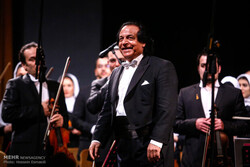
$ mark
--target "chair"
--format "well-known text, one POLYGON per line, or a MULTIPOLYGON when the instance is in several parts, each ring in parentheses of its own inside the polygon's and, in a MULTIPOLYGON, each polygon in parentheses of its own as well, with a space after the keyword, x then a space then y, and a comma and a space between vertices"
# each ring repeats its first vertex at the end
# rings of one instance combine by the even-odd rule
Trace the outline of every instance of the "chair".
POLYGON ((85 149, 81 151, 80 156, 80 167, 92 167, 93 163, 93 161, 88 159, 89 154, 88 156, 88 154, 89 150, 87 149, 85 149))
POLYGON ((71 147, 73 148, 69 147, 68 146, 68 151, 72 153, 76 161, 76 166, 78 167, 79 165, 79 161, 77 159, 78 147, 71 147))
POLYGON ((0 167, 7 167, 7 163, 4 163, 4 156, 7 154, 5 152, 1 151, 0 152, 0 167))

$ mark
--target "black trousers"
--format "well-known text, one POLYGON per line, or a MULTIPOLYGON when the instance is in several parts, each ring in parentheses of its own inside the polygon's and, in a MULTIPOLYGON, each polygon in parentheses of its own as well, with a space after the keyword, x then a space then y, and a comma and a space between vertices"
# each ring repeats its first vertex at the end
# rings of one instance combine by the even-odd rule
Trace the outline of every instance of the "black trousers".
MULTIPOLYGON (((118 166, 121 167, 152 167, 159 166, 163 167, 164 165, 164 155, 165 154, 161 153, 161 158, 158 162, 154 163, 149 162, 147 158, 147 148, 150 142, 149 134, 146 134, 147 130, 145 131, 141 130, 146 133, 137 133, 137 131, 129 129, 129 124, 126 117, 118 117, 116 118, 115 135, 117 142, 117 158, 118 166)), ((167 148, 164 145, 161 151, 162 152, 167 148)))

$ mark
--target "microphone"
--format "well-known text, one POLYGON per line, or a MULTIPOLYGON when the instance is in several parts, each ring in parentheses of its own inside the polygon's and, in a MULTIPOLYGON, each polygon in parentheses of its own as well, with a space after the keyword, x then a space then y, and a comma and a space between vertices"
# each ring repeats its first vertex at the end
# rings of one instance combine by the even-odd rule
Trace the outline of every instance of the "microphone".
POLYGON ((101 58, 105 57, 108 52, 112 50, 113 50, 114 46, 117 45, 117 42, 114 43, 104 50, 99 53, 99 57, 101 58))

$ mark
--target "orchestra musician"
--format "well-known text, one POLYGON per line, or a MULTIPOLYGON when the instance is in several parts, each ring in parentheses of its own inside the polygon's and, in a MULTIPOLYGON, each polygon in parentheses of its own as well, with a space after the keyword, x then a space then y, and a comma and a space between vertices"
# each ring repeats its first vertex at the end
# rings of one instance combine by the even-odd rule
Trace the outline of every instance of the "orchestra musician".
MULTIPOLYGON (((54 127, 63 127, 67 128, 68 124, 68 118, 66 106, 64 98, 64 93, 61 93, 58 101, 59 111, 51 117, 50 121, 48 117, 51 111, 49 105, 49 101, 51 98, 55 98, 59 84, 56 81, 48 80, 42 83, 42 90, 41 103, 39 96, 39 87, 40 83, 38 81, 35 77, 36 71, 36 58, 37 44, 34 42, 32 42, 27 44, 22 47, 19 53, 19 58, 23 66, 27 72, 27 74, 23 76, 9 80, 6 86, 6 90, 3 98, 2 117, 4 121, 8 123, 12 123, 12 137, 9 155, 38 156, 45 156, 49 155, 53 152, 51 147, 47 147, 46 151, 43 148, 43 140, 47 126, 49 120, 54 127)), ((22 161, 16 161, 16 163, 22 161)))
MULTIPOLYGON (((197 67, 200 78, 200 83, 195 84, 181 89, 179 93, 176 121, 175 123, 174 130, 175 132, 180 134, 185 135, 185 139, 183 148, 182 161, 182 166, 201 167, 206 133, 208 133, 210 129, 211 121, 210 117, 211 103, 211 88, 212 84, 211 79, 211 74, 208 74, 207 79, 207 83, 205 87, 203 87, 203 78, 206 66, 207 56, 207 51, 203 50, 202 52, 198 54, 197 61, 197 67)), ((233 165, 232 161, 234 156, 233 155, 233 136, 239 134, 244 134, 246 129, 247 125, 245 121, 237 120, 232 119, 233 116, 243 116, 247 113, 244 104, 244 100, 240 90, 228 84, 220 84, 218 78, 221 71, 221 65, 220 58, 216 54, 216 63, 215 86, 215 104, 218 109, 218 118, 215 118, 215 131, 224 132, 229 137, 228 160, 228 165, 233 165)))

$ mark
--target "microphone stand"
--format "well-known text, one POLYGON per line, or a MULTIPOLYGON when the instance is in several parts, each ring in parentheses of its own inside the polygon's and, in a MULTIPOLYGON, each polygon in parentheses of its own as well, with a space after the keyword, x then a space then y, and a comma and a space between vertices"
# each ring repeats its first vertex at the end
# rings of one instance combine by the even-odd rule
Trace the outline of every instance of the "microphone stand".
POLYGON ((215 129, 214 131, 215 123, 215 104, 214 100, 215 80, 215 75, 217 71, 216 62, 216 50, 219 46, 219 42, 215 40, 214 39, 214 25, 216 4, 216 0, 213 0, 212 7, 212 14, 210 26, 211 31, 209 35, 208 42, 208 49, 209 49, 207 54, 206 71, 204 72, 203 81, 203 86, 206 86, 207 82, 207 75, 210 74, 211 76, 211 82, 212 86, 211 95, 211 115, 210 113, 211 121, 210 138, 211 156, 210 167, 213 167, 215 163, 215 129))
MULTIPOLYGON (((37 78, 40 84, 39 87, 39 115, 42 113, 41 102, 42 104, 42 83, 46 81, 45 73, 47 69, 47 68, 45 65, 45 57, 44 52, 41 46, 42 40, 42 30, 43 12, 43 0, 41 0, 40 9, 40 19, 39 32, 38 41, 38 45, 36 53, 36 80, 37 78)), ((42 136, 41 135, 41 129, 40 122, 41 120, 40 115, 38 118, 39 125, 38 123, 38 136, 42 136)), ((37 143, 40 147, 38 148, 41 148, 40 151, 44 150, 42 148, 42 141, 41 143, 38 139, 38 143, 37 143)), ((41 137, 38 138, 40 139, 41 137)))
POLYGON ((207 73, 211 74, 212 78, 211 79, 212 84, 211 97, 211 113, 210 118, 211 116, 211 128, 210 133, 211 141, 210 139, 211 153, 211 161, 210 166, 213 167, 215 154, 215 129, 214 131, 215 123, 215 105, 214 100, 215 82, 215 75, 217 70, 216 65, 216 58, 215 53, 211 53, 207 55, 207 63, 209 67, 209 72, 207 73))

